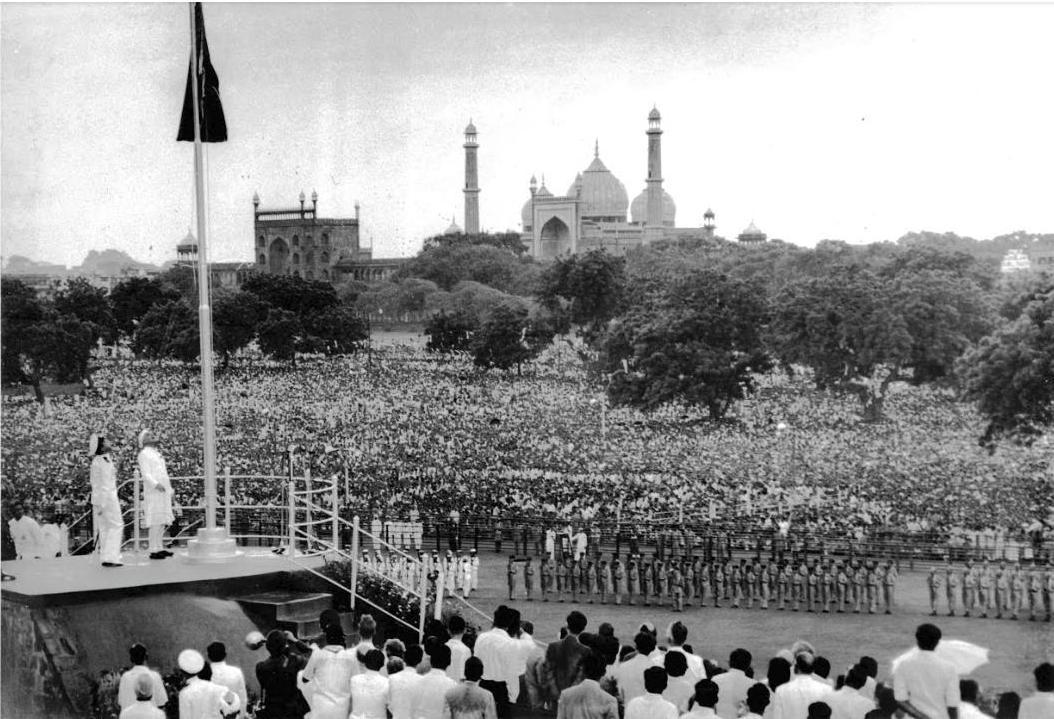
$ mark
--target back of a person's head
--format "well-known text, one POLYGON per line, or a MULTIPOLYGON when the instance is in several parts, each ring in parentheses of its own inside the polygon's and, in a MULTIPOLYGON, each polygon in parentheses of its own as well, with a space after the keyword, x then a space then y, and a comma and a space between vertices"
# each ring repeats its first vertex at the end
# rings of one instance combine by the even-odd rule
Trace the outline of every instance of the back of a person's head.
POLYGON ((407 647, 403 658, 408 667, 415 667, 422 662, 424 651, 422 645, 418 644, 414 644, 408 647, 407 647))
POLYGON ((334 624, 340 625, 341 623, 340 613, 336 610, 331 608, 326 608, 320 613, 319 620, 320 627, 323 631, 328 626, 334 624))
POLYGON ((601 655, 594 651, 590 651, 581 661, 580 665, 583 676, 587 679, 598 680, 604 676, 607 664, 605 660, 601 655))
POLYGON ((522 620, 520 623, 521 630, 525 633, 533 636, 535 629, 532 621, 526 620, 522 620))
POLYGON ((830 705, 822 701, 809 703, 807 711, 807 719, 830 719, 832 712, 830 705))
POLYGON ((791 665, 787 660, 781 657, 773 657, 769 662, 766 677, 769 686, 773 691, 779 686, 788 682, 791 677, 791 665))
POLYGON ((404 657, 406 649, 404 644, 399 638, 391 638, 386 641, 383 647, 384 653, 389 657, 395 656, 398 657, 404 657))
POLYGON ((976 704, 979 686, 976 681, 971 679, 961 679, 959 682, 960 697, 962 701, 972 704, 976 704))
POLYGON ((695 684, 694 689, 694 704, 705 707, 714 708, 718 702, 719 694, 719 688, 717 684, 709 679, 702 679, 695 684))
POLYGON ((484 669, 482 660, 474 656, 468 658, 465 663, 464 670, 464 678, 469 681, 478 681, 481 679, 484 669))
POLYGON ((845 676, 845 685, 853 689, 860 689, 865 685, 867 677, 866 671, 861 665, 857 664, 850 669, 845 676))
POLYGON ((867 676, 873 678, 877 677, 878 669, 878 662, 872 656, 865 655, 860 658, 858 663, 864 670, 867 676))
POLYGON ((598 636, 607 636, 614 637, 614 629, 613 624, 606 622, 600 624, 598 628, 598 636))
POLYGON ((820 656, 815 658, 813 664, 813 673, 817 676, 825 679, 828 678, 831 670, 830 662, 824 657, 820 656))
POLYGON ((815 659, 814 655, 807 651, 801 651, 795 654, 794 669, 796 674, 812 674, 814 670, 814 665, 815 659))
POLYGON ((651 666, 643 671, 645 690, 647 693, 660 694, 668 687, 668 676, 664 667, 651 666))
POLYGON ((372 615, 366 614, 361 617, 358 626, 358 632, 360 637, 360 641, 367 641, 372 640, 376 630, 376 622, 372 615))
POLYGON ((272 657, 280 655, 285 651, 288 641, 284 632, 278 629, 274 629, 268 633, 265 643, 266 648, 268 652, 272 657))
POLYGON ((466 623, 464 619, 461 615, 456 614, 451 616, 447 624, 449 633, 453 635, 461 634, 465 631, 466 623))
POLYGON ((636 650, 634 646, 628 645, 621 645, 618 651, 618 661, 621 662, 625 661, 630 655, 634 654, 636 650))
POLYGON ((380 671, 385 664, 385 657, 383 652, 378 649, 371 649, 365 654, 363 663, 367 669, 374 671, 380 671))
POLYGON ((900 709, 899 704, 895 697, 893 688, 883 685, 877 685, 875 691, 875 702, 879 710, 886 714, 891 715, 900 709))
POLYGON ((147 650, 144 645, 137 643, 131 646, 129 650, 129 657, 133 665, 141 665, 146 662, 147 654, 147 650))
POLYGON ((1036 667, 1033 672, 1036 684, 1037 691, 1044 692, 1054 691, 1054 665, 1049 662, 1044 662, 1036 667))
POLYGON ((669 628, 669 632, 668 632, 670 640, 674 645, 683 645, 687 639, 688 633, 687 627, 681 621, 675 621, 669 628))
POLYGON ((440 644, 431 651, 429 656, 431 665, 433 669, 444 670, 448 668, 451 662, 451 652, 450 647, 444 644, 440 644))
POLYGON ((750 667, 752 662, 752 655, 748 650, 741 648, 737 648, 730 653, 729 660, 729 667, 735 669, 746 672, 750 667))
POLYGON ((752 685, 747 692, 746 701, 749 711, 760 716, 764 713, 771 700, 770 692, 768 688, 765 684, 759 682, 752 685))
POLYGON ((144 672, 139 675, 135 680, 134 689, 136 699, 140 701, 146 701, 152 699, 153 693, 153 679, 149 674, 144 672))
POLYGON ((494 610, 493 619, 493 623, 494 627, 504 629, 509 626, 509 608, 505 605, 501 605, 494 610))
POLYGON ((345 646, 345 637, 343 628, 339 622, 328 624, 324 627, 324 634, 327 645, 338 646, 345 646))
POLYGON ((922 650, 929 651, 935 650, 942 636, 940 629, 932 624, 926 623, 918 626, 915 635, 918 648, 922 650))
POLYGON ((664 656, 664 667, 668 675, 672 677, 679 677, 684 676, 687 670, 687 660, 685 655, 679 651, 667 651, 664 656))
POLYGON ((576 635, 581 633, 587 627, 587 619, 584 614, 576 610, 570 612, 566 618, 566 626, 569 632, 576 635))
POLYGON ((1015 692, 1005 692, 999 695, 997 709, 994 719, 1018 719, 1018 715, 1020 710, 1021 696, 1015 692))
POLYGON ((227 654, 225 644, 217 641, 209 644, 206 650, 207 659, 211 662, 215 662, 224 661, 227 654))
POLYGON ((387 672, 389 676, 396 674, 405 669, 405 662, 400 656, 390 656, 387 661, 386 666, 387 672))
POLYGON ((646 656, 656 649, 656 641, 654 636, 648 632, 639 632, 634 639, 634 646, 639 654, 646 656))

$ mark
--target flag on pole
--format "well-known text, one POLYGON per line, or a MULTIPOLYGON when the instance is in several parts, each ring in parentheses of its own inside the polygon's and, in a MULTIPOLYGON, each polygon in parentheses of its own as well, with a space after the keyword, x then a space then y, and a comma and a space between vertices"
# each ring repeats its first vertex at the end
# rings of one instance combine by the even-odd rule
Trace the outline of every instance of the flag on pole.
POLYGON ((196 80, 200 126, 200 141, 205 142, 227 142, 227 129, 219 92, 219 81, 210 59, 205 32, 201 2, 194 4, 194 45, 191 56, 183 106, 177 141, 193 142, 195 138, 193 115, 194 107, 192 92, 192 80, 196 80))

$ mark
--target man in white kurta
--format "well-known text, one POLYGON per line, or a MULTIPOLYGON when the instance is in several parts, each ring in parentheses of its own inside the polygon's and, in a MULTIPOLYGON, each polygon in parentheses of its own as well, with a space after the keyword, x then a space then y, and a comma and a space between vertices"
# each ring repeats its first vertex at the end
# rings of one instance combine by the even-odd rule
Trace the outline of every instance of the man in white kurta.
POLYGON ((156 440, 150 430, 143 430, 139 436, 140 451, 138 457, 138 465, 143 484, 144 510, 144 523, 148 530, 148 549, 151 559, 162 559, 172 554, 165 550, 162 539, 165 530, 174 520, 172 505, 172 489, 164 459, 156 447, 156 440))
POLYGON ((92 511, 97 544, 102 566, 107 567, 122 567, 120 548, 123 536, 123 520, 117 494, 116 471, 108 445, 103 437, 92 435, 90 442, 90 452, 92 456, 90 472, 92 511))
POLYGON ((15 504, 12 509, 13 518, 8 521, 11 538, 14 543, 18 559, 31 559, 46 556, 44 546, 45 542, 43 530, 35 520, 24 513, 23 505, 15 504))

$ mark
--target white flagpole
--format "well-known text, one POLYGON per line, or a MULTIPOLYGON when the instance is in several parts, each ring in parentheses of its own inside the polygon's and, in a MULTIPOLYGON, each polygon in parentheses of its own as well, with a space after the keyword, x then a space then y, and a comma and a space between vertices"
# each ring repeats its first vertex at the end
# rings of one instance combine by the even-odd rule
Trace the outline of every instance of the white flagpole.
POLYGON ((204 434, 204 466, 206 510, 205 517, 205 528, 209 530, 215 529, 217 481, 216 476, 216 441, 215 432, 212 335, 206 232, 206 220, 203 161, 200 120, 200 95, 203 80, 201 64, 202 60, 197 45, 194 2, 189 2, 192 57, 194 144, 196 205, 197 215, 199 314, 199 333, 204 434))

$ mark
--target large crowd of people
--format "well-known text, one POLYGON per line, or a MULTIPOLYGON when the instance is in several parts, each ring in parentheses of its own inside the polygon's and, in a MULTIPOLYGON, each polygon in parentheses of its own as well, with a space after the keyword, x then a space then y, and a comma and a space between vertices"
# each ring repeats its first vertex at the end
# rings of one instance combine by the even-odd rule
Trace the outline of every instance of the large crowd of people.
MULTIPOLYGON (((1042 443, 1029 449, 1007 446, 990 455, 975 444, 983 423, 973 410, 938 388, 896 387, 886 403, 888 422, 861 424, 855 399, 813 389, 804 377, 762 376, 758 393, 734 406, 730 422, 707 423, 699 409, 671 405, 651 414, 607 407, 600 389, 588 383, 576 355, 559 342, 521 377, 477 373, 464 358, 435 358, 412 345, 392 345, 359 358, 303 358, 295 369, 248 357, 217 376, 219 465, 232 473, 232 504, 281 506, 287 474, 341 478, 344 510, 374 519, 405 520, 417 513, 431 531, 457 512, 462 533, 509 540, 518 527, 570 523, 588 526, 599 540, 610 542, 631 531, 654 543, 660 531, 679 526, 700 545, 708 535, 750 546, 756 542, 827 546, 844 553, 848 544, 880 543, 895 536, 900 547, 938 546, 968 557, 1031 561, 1049 544, 1054 448, 1042 443)), ((2 473, 5 511, 18 501, 41 522, 61 523, 86 511, 89 493, 86 439, 94 432, 110 438, 119 483, 132 477, 138 432, 149 427, 162 448, 172 477, 201 475, 200 397, 194 368, 121 358, 100 360, 86 397, 54 398, 46 417, 33 402, 7 402, 3 416, 2 473)), ((201 506, 200 479, 173 480, 177 506, 201 506)))
POLYGON ((506 719, 513 716, 553 716, 562 719, 889 719, 906 716, 915 719, 1047 719, 1054 714, 1054 666, 1044 661, 1033 672, 1035 691, 1024 697, 1015 691, 983 692, 958 653, 943 651, 941 629, 929 623, 916 627, 914 648, 893 662, 891 675, 880 677, 878 661, 864 653, 852 666, 833 667, 817 645, 800 639, 764 661, 742 646, 732 650, 726 663, 693 648, 686 624, 673 621, 662 635, 646 621, 631 639, 616 637, 612 625, 604 622, 592 631, 587 617, 576 609, 568 614, 560 638, 547 644, 534 640, 532 625, 514 608, 503 604, 494 611, 492 626, 479 632, 457 614, 428 624, 422 643, 383 638, 372 616, 363 614, 353 635, 346 635, 339 613, 327 608, 319 617, 320 637, 298 637, 281 629, 247 635, 246 646, 262 653, 254 668, 229 666, 225 644, 218 640, 202 650, 186 648, 175 659, 179 670, 166 679, 149 665, 147 648, 138 643, 130 648, 131 665, 98 703, 120 719, 159 718, 169 715, 185 719, 211 719, 222 715, 266 719, 506 719), (249 692, 245 676, 250 670, 257 683, 249 692))

